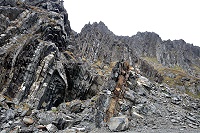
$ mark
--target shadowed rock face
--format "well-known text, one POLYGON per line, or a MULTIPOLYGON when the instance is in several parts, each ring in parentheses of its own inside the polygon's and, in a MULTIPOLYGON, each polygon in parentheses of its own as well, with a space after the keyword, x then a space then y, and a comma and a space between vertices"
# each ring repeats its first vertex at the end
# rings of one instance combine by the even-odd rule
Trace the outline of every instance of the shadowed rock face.
POLYGON ((65 93, 66 89, 66 85, 62 78, 59 74, 57 70, 52 74, 52 76, 46 89, 44 93, 45 93, 41 99, 39 104, 38 107, 39 108, 44 108, 46 107, 48 110, 52 108, 50 107, 57 107, 60 103, 64 102, 65 93), (45 106, 44 103, 48 104, 45 106))
MULTIPOLYGON (((73 51, 73 47, 75 47, 75 43, 71 42, 69 37, 71 30, 68 18, 68 14, 62 5, 59 0, 51 1, 38 0, 34 1, 19 1, 0 1, 1 5, 0 10, 2 24, 1 22, 0 51, 0 69, 1 73, 0 78, 0 91, 4 94, 12 98, 16 98, 21 102, 27 102, 38 109, 42 108, 49 109, 54 106, 58 106, 62 102, 81 97, 85 92, 85 88, 79 84, 86 72, 85 68, 82 74, 79 70, 83 68, 80 64, 77 68, 78 61, 70 56, 70 52, 73 51), (83 92, 74 91, 78 88, 83 92)), ((87 89, 89 88, 90 84, 87 84, 87 89)), ((87 78, 84 82, 89 82, 87 78)))

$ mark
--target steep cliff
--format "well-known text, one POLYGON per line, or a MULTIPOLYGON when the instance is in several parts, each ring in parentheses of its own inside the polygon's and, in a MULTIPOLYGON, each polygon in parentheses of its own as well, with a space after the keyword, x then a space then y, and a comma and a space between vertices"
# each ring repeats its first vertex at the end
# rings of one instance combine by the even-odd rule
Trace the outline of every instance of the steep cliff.
POLYGON ((99 58, 101 60, 109 60, 106 62, 124 59, 132 62, 136 61, 130 56, 145 57, 156 58, 158 62, 164 66, 171 67, 178 66, 182 68, 190 74, 194 76, 199 77, 199 68, 200 58, 199 54, 200 52, 200 48, 187 43, 183 40, 179 40, 169 41, 171 40, 163 41, 156 33, 146 32, 143 33, 139 32, 131 37, 123 36, 117 36, 112 33, 103 22, 96 23, 85 25, 78 37, 78 42, 85 53, 81 53, 87 55, 86 51, 95 53, 88 59, 92 58, 91 60, 95 61, 99 58), (102 51, 107 51, 104 53, 100 52, 102 51), (87 49, 88 46, 92 49, 87 49), (117 56, 113 54, 118 53, 117 56))
POLYGON ((1 73, 0 78, 0 91, 7 96, 13 98, 17 98, 19 102, 26 101, 38 109, 43 108, 49 109, 52 107, 57 106, 62 102, 71 100, 77 97, 81 97, 89 86, 90 76, 89 74, 85 82, 89 84, 85 85, 84 80, 82 86, 79 81, 88 73, 87 70, 83 69, 83 65, 73 56, 73 48, 76 48, 76 44, 70 38, 71 30, 68 15, 61 2, 57 0, 47 1, 48 0, 24 1, 14 1, 1 1, 1 5, 0 10, 3 21, 1 28, 0 46, 0 69, 1 73))
POLYGON ((108 29, 106 25, 102 22, 96 23, 91 24, 86 24, 82 30, 77 36, 76 40, 80 50, 80 54, 82 58, 85 58, 95 64, 95 62, 101 62, 101 66, 110 66, 111 63, 118 61, 124 60, 129 61, 131 65, 139 68, 142 74, 160 83, 164 80, 166 83, 178 88, 184 88, 184 91, 191 92, 192 94, 199 95, 199 91, 200 83, 199 85, 200 75, 200 58, 199 54, 200 52, 200 48, 196 46, 189 44, 182 40, 167 41, 163 41, 156 33, 146 32, 143 33, 139 32, 131 37, 125 36, 117 36, 108 29), (185 78, 190 79, 190 82, 184 80, 185 78), (173 75, 175 76, 168 76, 173 75))
POLYGON ((165 132, 170 127, 174 128, 171 132, 178 132, 180 128, 186 132, 195 132, 199 130, 200 124, 199 118, 200 104, 199 98, 200 86, 199 78, 200 64, 200 48, 186 43, 182 40, 169 41, 164 41, 155 33, 145 32, 143 33, 139 32, 135 35, 131 37, 125 36, 117 36, 102 22, 85 25, 80 33, 77 33, 71 29, 67 12, 63 6, 63 1, 59 0, 0 0, 0 91, 0 132, 7 132, 99 132, 132 130, 145 132, 149 131, 156 132, 157 128, 165 132))

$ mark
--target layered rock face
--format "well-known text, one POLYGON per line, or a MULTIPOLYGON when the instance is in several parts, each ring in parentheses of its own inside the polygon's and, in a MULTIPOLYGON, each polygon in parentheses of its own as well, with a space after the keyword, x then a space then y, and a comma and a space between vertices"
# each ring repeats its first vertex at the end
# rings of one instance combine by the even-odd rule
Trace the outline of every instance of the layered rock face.
MULTIPOLYGON (((68 18, 68 15, 61 2, 56 0, 48 1, 41 0, 33 1, 15 1, 1 1, 1 18, 4 23, 1 24, 0 51, 0 59, 1 63, 0 68, 1 73, 0 80, 1 92, 11 98, 17 98, 19 102, 26 101, 38 109, 43 108, 49 109, 54 106, 58 106, 62 102, 76 98, 75 94, 80 97, 85 92, 85 88, 81 89, 83 93, 75 91, 78 87, 82 87, 79 80, 87 73, 75 58, 72 59, 71 54, 75 45, 69 38, 71 30, 68 18)), ((89 74, 86 82, 91 79, 89 74)))
POLYGON ((199 77, 199 73, 196 71, 194 66, 200 66, 200 60, 199 62, 200 54, 199 56, 200 50, 200 48, 196 46, 190 45, 192 44, 188 44, 183 40, 176 40, 172 41, 168 40, 169 41, 165 41, 155 49, 157 49, 156 57, 157 56, 158 61, 164 65, 171 67, 178 65, 191 74, 191 75, 199 77))
POLYGON ((131 37, 123 36, 117 36, 109 30, 103 22, 98 22, 100 23, 86 24, 80 33, 76 35, 76 44, 79 44, 80 57, 88 60, 93 63, 101 63, 101 67, 107 66, 108 67, 115 62, 124 60, 127 61, 136 68, 139 68, 141 73, 157 82, 161 83, 163 81, 172 85, 172 83, 174 87, 183 88, 185 92, 187 91, 196 95, 200 94, 199 90, 200 82, 199 84, 200 64, 199 47, 189 44, 182 40, 167 41, 163 41, 156 33, 146 32, 143 33, 139 32, 135 35, 131 37), (190 82, 185 81, 186 78, 191 79, 190 82), (168 76, 173 75, 175 76, 168 76))
POLYGON ((130 37, 116 36, 115 34, 111 32, 103 22, 101 22, 97 23, 89 24, 85 25, 80 34, 77 35, 76 42, 79 46, 80 51, 80 55, 82 58, 86 58, 88 60, 93 63, 97 62, 101 62, 101 67, 108 66, 112 64, 114 64, 119 61, 126 61, 130 62, 130 65, 132 65, 141 69, 143 74, 156 80, 160 82, 163 80, 161 75, 151 66, 145 61, 140 58, 140 56, 144 56, 144 55, 152 57, 156 57, 156 44, 160 42, 161 42, 161 40, 158 35, 154 33, 146 33, 151 37, 140 37, 141 32, 140 34, 132 37, 130 37), (147 43, 148 41, 149 45, 147 43))
POLYGON ((78 43, 80 47, 84 52, 82 52, 82 56, 84 56, 92 61, 103 60, 104 63, 107 63, 118 60, 127 60, 132 63, 137 62, 141 57, 145 57, 156 58, 157 61, 164 66, 170 67, 179 66, 193 76, 199 77, 200 55, 200 48, 187 43, 183 40, 179 40, 169 41, 171 40, 163 41, 156 33, 146 32, 143 33, 139 32, 131 37, 123 36, 116 36, 107 28, 103 22, 88 24, 84 27, 79 35, 78 39, 78 43), (197 68, 195 68, 198 67, 198 71, 197 68))
POLYGON ((147 132, 147 131, 160 132, 155 129, 167 129, 170 127, 174 128, 173 132, 181 130, 194 132, 199 130, 200 124, 199 118, 200 102, 198 98, 190 96, 165 83, 167 74, 173 80, 181 78, 181 83, 178 82, 179 88, 183 89, 184 85, 189 85, 192 95, 200 93, 198 78, 199 77, 200 55, 200 48, 186 43, 182 40, 170 41, 163 41, 157 34, 148 32, 142 33, 139 32, 135 35, 131 37, 117 36, 107 28, 105 24, 102 22, 85 25, 79 34, 75 33, 70 27, 67 11, 63 8, 63 1, 55 0, 0 0, 0 93, 0 131, 5 132, 94 132, 120 131, 131 130, 147 132), (181 77, 173 73, 168 73, 171 68, 179 66, 182 69, 177 72, 187 71, 188 76, 181 77))

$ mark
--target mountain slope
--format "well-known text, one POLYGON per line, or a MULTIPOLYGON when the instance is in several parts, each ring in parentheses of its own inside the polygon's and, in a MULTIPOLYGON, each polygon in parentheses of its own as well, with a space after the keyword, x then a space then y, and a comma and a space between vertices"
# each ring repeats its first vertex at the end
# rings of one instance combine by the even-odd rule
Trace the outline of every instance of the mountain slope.
POLYGON ((174 41, 162 41, 157 34, 148 32, 142 33, 138 32, 135 36, 129 37, 117 36, 107 28, 103 22, 95 23, 86 25, 79 34, 75 33, 70 27, 67 11, 63 8, 63 2, 58 0, 9 0, 11 1, 0 0, 0 41, 0 120, 0 131, 5 132, 79 132, 123 131, 128 130, 132 131, 155 132, 155 128, 166 130, 172 127, 175 131, 180 130, 186 132, 198 132, 200 125, 199 117, 200 103, 198 96, 199 92, 199 48, 186 43, 182 40, 174 41))
POLYGON ((80 50, 81 57, 86 59, 94 63, 97 62, 101 62, 103 67, 104 65, 108 66, 112 63, 117 61, 124 60, 129 61, 133 65, 140 68, 143 75, 152 78, 156 81, 163 81, 174 87, 185 89, 183 91, 193 94, 198 97, 200 93, 199 91, 200 87, 200 82, 199 84, 200 76, 200 54, 200 48, 196 46, 189 44, 182 40, 167 41, 163 41, 156 33, 145 32, 143 33, 139 32, 135 35, 131 37, 123 36, 117 36, 112 33, 103 22, 98 22, 100 23, 87 24, 77 36, 76 40, 80 50), (169 76, 173 74, 175 76, 169 76))

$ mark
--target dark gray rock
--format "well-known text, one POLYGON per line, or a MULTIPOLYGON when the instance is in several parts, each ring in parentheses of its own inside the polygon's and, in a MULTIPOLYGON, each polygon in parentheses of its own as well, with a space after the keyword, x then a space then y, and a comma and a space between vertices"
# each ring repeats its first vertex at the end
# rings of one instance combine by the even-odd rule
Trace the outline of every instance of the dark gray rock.
POLYGON ((5 112, 6 120, 10 120, 15 118, 15 116, 16 112, 14 110, 10 109, 9 109, 5 112))
POLYGON ((20 116, 24 117, 22 116, 27 116, 31 115, 32 111, 29 107, 28 109, 22 110, 22 111, 20 116))
POLYGON ((2 127, 0 128, 5 129, 10 127, 10 124, 9 123, 5 123, 0 126, 2 127))
POLYGON ((171 102, 175 104, 180 104, 180 103, 182 99, 181 100, 180 96, 175 96, 171 98, 173 100, 171 102))
POLYGON ((146 77, 140 76, 137 81, 139 85, 142 85, 149 89, 150 89, 152 88, 152 84, 146 77))
POLYGON ((117 83, 113 80, 109 80, 108 83, 108 90, 113 91, 114 91, 116 84, 117 83))
POLYGON ((75 120, 71 119, 73 120, 68 120, 61 118, 57 118, 57 119, 53 121, 53 124, 60 130, 61 130, 71 127, 75 122, 75 120))
POLYGON ((105 124, 106 111, 109 105, 109 101, 110 99, 109 95, 103 94, 102 94, 98 97, 97 101, 96 106, 97 113, 96 111, 95 118, 95 123, 97 128, 100 128, 106 125, 105 124))
POLYGON ((188 124, 189 127, 196 129, 199 127, 197 126, 192 124, 188 124))
MULTIPOLYGON (((55 67, 55 64, 59 64, 59 61, 55 62, 55 56, 58 56, 58 49, 65 49, 63 44, 67 42, 61 38, 67 38, 67 32, 65 30, 65 26, 69 25, 69 22, 64 22, 62 17, 57 14, 52 13, 48 13, 49 20, 55 20, 56 25, 52 24, 44 24, 43 22, 47 20, 42 17, 43 15, 35 10, 28 7, 28 5, 21 6, 19 7, 10 3, 8 4, 16 7, 7 7, 4 2, 4 6, 0 10, 1 14, 8 17, 10 21, 13 21, 13 24, 6 20, 4 25, 9 25, 10 28, 5 29, 5 36, 1 36, 1 54, 7 53, 7 55, 1 56, 4 66, 0 67, 1 72, 5 66, 4 73, 1 77, 2 81, 1 80, 1 85, 8 89, 4 92, 7 96, 12 97, 17 97, 20 102, 26 100, 33 106, 39 108, 44 108, 49 109, 53 106, 58 106, 62 101, 65 96, 65 90, 67 87, 66 75, 61 72, 61 68, 63 72, 65 67, 58 65, 60 67, 55 67), (53 38, 48 42, 43 43, 37 40, 39 38, 44 41, 46 41, 46 36, 48 36, 54 30, 53 38), (55 90, 51 91, 51 83, 56 83, 54 82, 59 82, 55 90), (7 44, 6 40, 11 40, 9 46, 11 48, 10 51, 7 49, 5 44, 7 44), (38 32, 33 37, 29 36, 31 33, 35 34, 31 31, 34 26, 34 32, 38 32), (46 97, 44 94, 45 93, 49 94, 54 93, 58 94, 51 97, 47 95, 46 97), (12 69, 12 75, 8 76, 9 75, 11 64, 14 68, 15 65, 15 69, 12 69), (35 90, 40 86, 41 87, 40 92, 35 92, 35 90), (21 41, 17 39, 21 37, 25 37, 21 41), (14 48, 17 42, 21 44, 14 48), (8 60, 3 59, 10 56, 8 60), (27 99, 28 97, 32 97, 32 99, 27 99), (28 95, 32 92, 35 93, 31 93, 32 96, 28 95), (44 45, 49 44, 49 47, 44 45), (62 27, 64 28, 57 28, 55 27, 62 27), (26 33, 27 36, 22 34, 26 33), (42 74, 39 76, 40 72, 42 74), (32 12, 28 11, 32 10, 32 12), (13 20, 17 20, 16 22, 13 20), (36 79, 38 80, 36 83, 36 79)), ((26 1, 26 5, 31 3, 36 6, 41 6, 39 5, 46 2, 44 1, 33 1, 35 2, 26 1)), ((63 7, 59 4, 53 6, 60 8, 61 12, 64 12, 63 7)), ((49 2, 49 4, 57 4, 55 3, 49 2)))
POLYGON ((66 103, 62 103, 58 106, 58 110, 64 112, 67 110, 67 106, 66 103))
POLYGON ((79 113, 83 111, 84 110, 84 106, 82 104, 80 100, 75 100, 71 102, 70 105, 70 111, 74 113, 79 113))
POLYGON ((19 130, 19 132, 34 132, 34 127, 28 126, 30 127, 21 127, 19 130))
POLYGON ((196 119, 191 116, 186 116, 186 118, 195 123, 197 122, 196 119))
POLYGON ((144 118, 141 114, 137 113, 140 111, 136 108, 138 107, 132 106, 131 111, 131 116, 134 118, 144 118))
POLYGON ((171 119, 171 122, 174 123, 178 123, 179 121, 175 119, 171 119))
POLYGON ((39 119, 38 123, 43 125, 47 125, 50 124, 57 119, 57 118, 54 113, 48 113, 42 112, 37 114, 37 118, 39 119))
POLYGON ((11 7, 16 6, 16 0, 12 0, 6 1, 4 0, 0 0, 0 5, 5 6, 13 6, 11 7))
POLYGON ((134 96, 135 94, 135 92, 131 90, 127 91, 126 90, 124 94, 124 98, 125 98, 133 102, 135 102, 136 97, 134 96))

